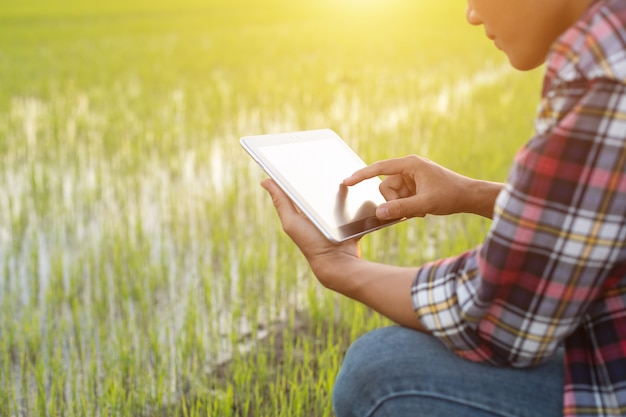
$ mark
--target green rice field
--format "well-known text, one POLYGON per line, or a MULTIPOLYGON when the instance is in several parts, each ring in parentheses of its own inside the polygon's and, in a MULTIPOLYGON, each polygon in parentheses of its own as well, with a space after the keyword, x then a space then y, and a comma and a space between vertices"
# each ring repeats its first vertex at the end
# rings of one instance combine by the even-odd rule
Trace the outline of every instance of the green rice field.
MULTIPOLYGON (((259 185, 265 174, 239 146, 239 136, 320 128, 333 128, 367 161, 418 153, 466 175, 503 181, 516 149, 530 137, 542 73, 515 73, 480 29, 465 23, 465 2, 458 0, 180 0, 142 0, 91 2, 75 0, 3 0, 0 10, 0 417, 103 416, 214 416, 331 417, 330 392, 346 348, 364 331, 391 324, 362 306, 323 289, 308 270, 305 260, 282 232, 269 197, 259 185)), ((478 245, 490 223, 480 218, 457 215, 410 220, 364 237, 361 244, 364 257, 382 262, 416 266, 478 245)))

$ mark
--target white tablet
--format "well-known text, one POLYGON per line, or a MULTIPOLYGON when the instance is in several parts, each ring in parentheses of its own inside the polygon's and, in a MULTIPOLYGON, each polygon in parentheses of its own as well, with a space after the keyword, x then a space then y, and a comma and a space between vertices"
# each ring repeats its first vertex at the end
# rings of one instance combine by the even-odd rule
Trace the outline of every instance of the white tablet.
POLYGON ((332 241, 339 242, 359 236, 402 220, 382 221, 378 220, 375 215, 376 207, 385 200, 379 190, 380 178, 372 178, 350 187, 344 186, 341 181, 359 169, 367 165, 334 131, 327 129, 241 137, 240 144, 266 172, 285 192, 302 212, 306 214, 325 236, 332 241))

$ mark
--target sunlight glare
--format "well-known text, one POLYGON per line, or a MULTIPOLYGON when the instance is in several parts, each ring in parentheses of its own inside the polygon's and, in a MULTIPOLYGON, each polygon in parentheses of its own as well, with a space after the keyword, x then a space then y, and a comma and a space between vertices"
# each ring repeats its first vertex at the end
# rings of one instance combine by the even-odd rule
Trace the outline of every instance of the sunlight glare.
POLYGON ((383 0, 342 0, 331 2, 335 7, 356 12, 370 12, 382 10, 384 8, 389 6, 390 2, 383 0))

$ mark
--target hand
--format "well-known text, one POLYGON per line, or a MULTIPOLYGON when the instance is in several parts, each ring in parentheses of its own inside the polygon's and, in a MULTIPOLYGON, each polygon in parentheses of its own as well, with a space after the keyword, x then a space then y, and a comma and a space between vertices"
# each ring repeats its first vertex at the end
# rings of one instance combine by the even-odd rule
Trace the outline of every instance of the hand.
POLYGON ((377 209, 376 214, 379 219, 384 220, 407 217, 423 217, 428 214, 439 215, 445 215, 464 212, 478 214, 492 218, 495 199, 502 188, 502 184, 476 180, 461 175, 443 167, 423 157, 413 155, 405 157, 379 161, 359 170, 343 181, 346 186, 354 185, 366 179, 381 175, 387 176, 380 185, 380 190, 387 202, 380 205, 377 209))
POLYGON ((424 330, 413 311, 410 294, 412 282, 416 273, 416 269, 375 263, 361 259, 358 244, 358 238, 337 244, 330 241, 314 226, 312 222, 295 207, 287 195, 270 179, 266 179, 260 184, 270 193, 284 231, 294 241, 306 258, 320 283, 326 287, 362 303, 379 312, 399 324, 420 330, 424 330))
POLYGON ((311 266, 313 271, 323 285, 327 287, 341 292, 341 288, 330 276, 326 271, 337 270, 339 263, 361 258, 357 239, 355 239, 340 243, 331 242, 320 232, 308 218, 298 210, 291 200, 272 179, 264 179, 261 184, 270 194, 282 225, 283 229, 299 248, 311 266))

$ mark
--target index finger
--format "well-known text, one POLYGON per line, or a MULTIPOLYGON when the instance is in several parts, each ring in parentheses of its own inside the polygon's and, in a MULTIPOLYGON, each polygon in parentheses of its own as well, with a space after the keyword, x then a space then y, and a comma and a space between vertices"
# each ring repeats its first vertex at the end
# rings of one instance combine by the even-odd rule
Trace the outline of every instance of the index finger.
POLYGON ((347 186, 351 186, 370 178, 381 175, 394 175, 403 173, 403 164, 400 162, 401 158, 394 158, 392 159, 378 161, 356 171, 350 176, 343 180, 343 184, 347 186))

